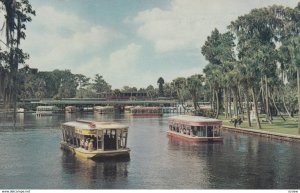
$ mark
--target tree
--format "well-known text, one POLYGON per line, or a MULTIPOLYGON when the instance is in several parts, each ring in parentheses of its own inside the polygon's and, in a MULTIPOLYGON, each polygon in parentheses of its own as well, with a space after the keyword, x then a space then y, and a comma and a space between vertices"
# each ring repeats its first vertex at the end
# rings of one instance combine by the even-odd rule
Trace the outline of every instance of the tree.
POLYGON ((78 89, 76 95, 79 98, 83 98, 83 94, 85 90, 84 87, 88 86, 89 84, 89 82, 90 78, 89 78, 84 75, 80 74, 76 74, 75 77, 76 81, 78 85, 78 89))
POLYGON ((291 47, 290 45, 291 53, 292 65, 296 67, 297 75, 297 87, 298 105, 298 132, 300 135, 300 38, 298 35, 297 37, 293 37, 291 40, 291 47))
POLYGON ((72 74, 70 70, 66 70, 64 71, 63 72, 64 76, 61 79, 60 84, 60 88, 59 86, 57 97, 60 98, 72 98, 76 96, 76 89, 78 85, 77 81, 76 80, 76 76, 73 74, 72 74))
POLYGON ((162 97, 164 96, 164 92, 163 87, 164 83, 165 83, 163 78, 161 77, 160 77, 157 82, 157 83, 159 86, 159 96, 162 97))
POLYGON ((152 99, 151 100, 156 96, 156 92, 153 86, 151 85, 150 85, 146 88, 147 96, 148 96, 152 99))
POLYGON ((177 77, 179 78, 173 79, 171 84, 174 86, 175 91, 176 91, 179 102, 183 104, 184 102, 187 98, 188 97, 187 94, 188 93, 186 85, 186 78, 182 77, 177 77))
POLYGON ((280 6, 273 6, 268 8, 254 9, 248 14, 239 17, 236 21, 232 22, 229 27, 235 34, 238 39, 237 49, 240 62, 245 66, 247 75, 248 79, 246 89, 250 89, 252 93, 258 128, 261 128, 257 108, 257 87, 261 88, 266 110, 266 118, 271 124, 271 119, 269 109, 269 99, 270 95, 269 88, 270 77, 275 73, 277 56, 275 43, 280 39, 279 33, 284 24, 282 18, 285 14, 285 9, 280 6), (256 72, 252 71, 256 69, 256 72))
POLYGON ((17 87, 17 76, 18 68, 19 64, 24 64, 25 60, 28 59, 29 55, 25 53, 20 48, 21 39, 25 39, 26 35, 25 33, 26 27, 26 23, 31 21, 31 16, 36 14, 34 10, 33 10, 31 5, 30 5, 28 0, 23 0, 19 1, 15 0, 0 0, 0 2, 2 5, 1 9, 6 11, 4 17, 5 23, 6 51, 4 53, 5 57, 1 57, 1 59, 5 59, 5 61, 8 65, 8 82, 11 82, 6 86, 8 86, 4 93, 5 97, 10 104, 11 100, 13 104, 14 114, 14 125, 16 118, 16 113, 17 87))
MULTIPOLYGON (((206 80, 210 87, 212 98, 213 100, 216 99, 216 117, 218 117, 219 111, 223 108, 221 104, 221 100, 222 89, 224 89, 225 116, 227 117, 227 100, 228 96, 227 95, 232 88, 236 88, 238 85, 232 85, 232 83, 226 80, 226 76, 229 71, 233 69, 233 63, 235 62, 234 45, 235 47, 233 34, 229 32, 222 34, 216 29, 214 29, 211 34, 207 39, 201 50, 202 53, 209 62, 208 66, 204 70, 206 76, 206 80)), ((238 94, 235 91, 234 94, 238 94)))
POLYGON ((166 97, 170 97, 170 98, 174 97, 176 93, 174 88, 172 84, 170 83, 166 83, 162 86, 164 87, 164 94, 166 97))
POLYGON ((136 87, 124 86, 123 85, 122 91, 125 92, 137 92, 138 91, 136 87))
POLYGON ((105 92, 110 92, 111 90, 111 85, 110 85, 102 78, 104 77, 98 74, 96 74, 94 80, 93 78, 92 88, 96 90, 95 91, 98 93, 105 92))
POLYGON ((203 75, 197 74, 191 76, 186 79, 187 81, 187 88, 189 92, 191 95, 195 111, 196 110, 198 109, 198 102, 197 104, 199 97, 200 93, 204 79, 203 75))

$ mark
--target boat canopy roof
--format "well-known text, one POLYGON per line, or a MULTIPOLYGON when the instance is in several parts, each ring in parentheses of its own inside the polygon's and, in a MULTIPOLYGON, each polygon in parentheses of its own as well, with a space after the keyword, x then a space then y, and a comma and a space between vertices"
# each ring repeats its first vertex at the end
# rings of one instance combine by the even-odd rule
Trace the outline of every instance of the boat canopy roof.
POLYGON ((92 134, 96 132, 97 130, 116 129, 128 129, 128 127, 129 126, 114 122, 97 122, 86 120, 78 120, 74 121, 68 122, 62 124, 62 127, 69 127, 74 128, 76 133, 85 134, 92 134))
POLYGON ((180 115, 178 116, 174 116, 169 118, 169 123, 173 123, 189 125, 194 126, 220 126, 222 125, 222 121, 220 120, 206 117, 198 116, 184 115, 180 115))

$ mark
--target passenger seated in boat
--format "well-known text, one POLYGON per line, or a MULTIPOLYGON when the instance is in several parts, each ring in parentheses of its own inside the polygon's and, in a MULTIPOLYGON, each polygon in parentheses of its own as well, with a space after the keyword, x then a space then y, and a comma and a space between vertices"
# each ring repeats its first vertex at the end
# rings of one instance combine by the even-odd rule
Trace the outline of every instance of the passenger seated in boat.
POLYGON ((94 150, 93 145, 93 140, 92 138, 88 144, 88 151, 93 151, 94 150))
POLYGON ((84 138, 83 140, 82 138, 80 142, 80 147, 84 148, 85 142, 84 138))
POLYGON ((91 139, 88 138, 85 142, 84 148, 87 149, 88 149, 89 141, 91 139))

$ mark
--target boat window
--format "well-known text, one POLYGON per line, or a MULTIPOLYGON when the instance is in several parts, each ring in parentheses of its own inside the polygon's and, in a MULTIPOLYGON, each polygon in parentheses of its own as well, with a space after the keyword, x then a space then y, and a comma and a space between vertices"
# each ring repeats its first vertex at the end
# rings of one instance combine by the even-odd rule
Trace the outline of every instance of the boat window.
POLYGON ((190 126, 191 132, 192 130, 192 135, 197 136, 197 128, 194 126, 190 126))
POLYGON ((117 131, 117 137, 118 149, 126 148, 126 144, 127 132, 123 131, 119 130, 121 131, 117 131))
POLYGON ((213 126, 207 126, 207 137, 213 137, 213 126))
POLYGON ((196 136, 201 137, 205 137, 206 135, 206 130, 205 126, 197 126, 196 136))
POLYGON ((97 143, 96 146, 97 144, 97 149, 102 149, 102 131, 97 131, 97 143))
POLYGON ((123 149, 124 148, 126 148, 127 142, 127 132, 124 132, 123 130, 122 135, 122 140, 121 141, 123 149))
POLYGON ((116 129, 109 129, 111 130, 106 130, 107 132, 104 136, 104 150, 116 150, 117 146, 115 145, 117 145, 116 136, 117 138, 116 133, 116 129))
POLYGON ((186 134, 187 130, 186 132, 185 125, 182 125, 181 123, 180 127, 181 133, 186 134))
POLYGON ((220 127, 219 126, 215 126, 214 129, 214 136, 218 136, 216 137, 220 136, 220 127))
POLYGON ((189 135, 194 135, 192 133, 191 126, 187 125, 185 127, 187 131, 188 136, 189 135))

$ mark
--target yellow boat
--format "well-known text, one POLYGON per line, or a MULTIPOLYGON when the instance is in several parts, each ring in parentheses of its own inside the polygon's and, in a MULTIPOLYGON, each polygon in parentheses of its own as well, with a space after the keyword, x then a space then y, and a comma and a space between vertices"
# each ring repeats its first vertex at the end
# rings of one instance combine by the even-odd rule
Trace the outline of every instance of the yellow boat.
POLYGON ((76 155, 86 158, 91 159, 110 157, 129 157, 130 148, 127 148, 128 126, 114 122, 97 122, 86 120, 76 120, 78 121, 67 122, 62 125, 62 130, 63 140, 61 143, 61 148, 72 152, 76 155))

